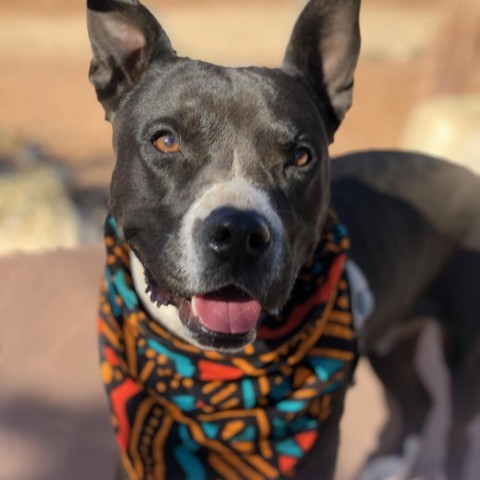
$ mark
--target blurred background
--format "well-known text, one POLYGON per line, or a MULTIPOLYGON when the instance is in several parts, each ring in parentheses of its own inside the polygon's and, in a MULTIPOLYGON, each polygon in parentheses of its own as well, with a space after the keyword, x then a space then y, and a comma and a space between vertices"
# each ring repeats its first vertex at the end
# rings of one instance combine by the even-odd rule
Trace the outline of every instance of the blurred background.
MULTIPOLYGON (((70 246, 98 239, 107 196, 107 188, 114 161, 110 138, 111 132, 87 78, 90 52, 85 24, 84 2, 63 0, 0 0, 0 253, 18 249, 31 251, 58 246, 70 246)), ((444 156, 480 171, 480 1, 476 0, 364 0, 362 14, 363 49, 356 77, 354 104, 332 147, 332 154, 367 148, 413 148, 444 156)), ((157 14, 179 54, 228 65, 278 65, 303 0, 147 0, 147 5, 157 14)))
MULTIPOLYGON (((98 288, 104 256, 100 240, 108 199, 108 185, 114 163, 110 127, 87 79, 90 56, 83 0, 0 0, 0 375, 3 393, 0 397, 0 480, 113 479, 115 448, 98 367, 95 322, 98 288), (18 256, 15 252, 36 253, 18 256)), ((480 173, 480 0, 363 0, 362 16, 363 48, 357 73, 353 105, 331 148, 332 155, 353 150, 375 148, 407 148, 425 151, 459 162, 480 173)), ((155 12, 179 54, 232 66, 253 65, 278 66, 303 0, 150 0, 144 2, 155 12)), ((362 362, 357 377, 357 385, 347 399, 347 414, 343 421, 344 433, 337 480, 351 480, 376 442, 375 433, 386 416, 378 386, 362 362)))

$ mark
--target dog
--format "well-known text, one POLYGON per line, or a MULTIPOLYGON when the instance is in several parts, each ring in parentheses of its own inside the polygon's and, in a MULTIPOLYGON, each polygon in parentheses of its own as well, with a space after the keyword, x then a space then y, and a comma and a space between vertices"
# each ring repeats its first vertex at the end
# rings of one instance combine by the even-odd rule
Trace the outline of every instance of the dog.
MULTIPOLYGON (((468 432, 480 412, 480 294, 480 182, 477 176, 450 163, 409 152, 371 151, 329 160, 328 148, 352 101, 354 73, 360 49, 359 0, 310 0, 296 22, 281 68, 226 68, 178 56, 156 18, 136 0, 88 0, 88 28, 93 54, 89 76, 113 129, 113 143, 117 158, 111 182, 111 216, 107 222, 107 271, 102 304, 102 372, 110 397, 125 478, 333 478, 345 392, 352 379, 357 352, 368 356, 385 387, 392 413, 400 419, 400 428, 370 459, 364 471, 383 458, 405 457, 409 440, 421 437, 437 398, 418 362, 424 332, 433 318, 450 377, 451 426, 433 437, 443 436, 448 447, 436 449, 434 471, 452 479, 467 478, 475 440, 468 432), (309 363, 300 366, 298 352, 287 351, 297 336, 309 363), (286 319, 300 322, 283 336, 286 343, 276 347, 286 319), (205 391, 219 388, 217 398, 205 391), (274 363, 257 363, 271 357, 274 363)), ((405 477, 423 475, 418 461, 400 473, 405 477)), ((418 458, 428 458, 429 444, 420 443, 418 458)))

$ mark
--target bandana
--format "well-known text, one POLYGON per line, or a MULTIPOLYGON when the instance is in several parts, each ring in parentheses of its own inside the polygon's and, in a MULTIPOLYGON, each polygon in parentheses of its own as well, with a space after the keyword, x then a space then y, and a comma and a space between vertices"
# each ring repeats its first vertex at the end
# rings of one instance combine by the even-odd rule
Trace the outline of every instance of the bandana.
POLYGON ((198 348, 175 336, 148 315, 134 289, 129 264, 129 246, 121 239, 113 217, 107 217, 105 232, 107 259, 105 278, 102 284, 99 326, 102 377, 107 391, 123 466, 130 480, 171 479, 203 480, 220 478, 257 480, 295 477, 298 468, 313 449, 322 426, 329 416, 338 387, 349 381, 356 354, 356 345, 352 322, 349 287, 344 268, 349 242, 346 231, 333 214, 329 214, 320 242, 313 256, 301 269, 288 303, 279 315, 266 315, 262 320, 256 340, 237 354, 230 356, 198 348))

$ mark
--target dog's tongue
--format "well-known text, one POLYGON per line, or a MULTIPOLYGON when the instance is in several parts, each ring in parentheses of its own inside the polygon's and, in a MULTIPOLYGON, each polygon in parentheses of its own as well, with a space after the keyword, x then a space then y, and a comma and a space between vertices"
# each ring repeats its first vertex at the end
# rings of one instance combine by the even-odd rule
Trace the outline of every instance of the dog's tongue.
POLYGON ((261 307, 260 303, 244 295, 239 295, 227 291, 216 294, 211 294, 204 296, 194 296, 192 299, 192 305, 196 315, 204 326, 213 331, 221 333, 232 334, 240 334, 245 333, 255 328, 261 313, 261 307))

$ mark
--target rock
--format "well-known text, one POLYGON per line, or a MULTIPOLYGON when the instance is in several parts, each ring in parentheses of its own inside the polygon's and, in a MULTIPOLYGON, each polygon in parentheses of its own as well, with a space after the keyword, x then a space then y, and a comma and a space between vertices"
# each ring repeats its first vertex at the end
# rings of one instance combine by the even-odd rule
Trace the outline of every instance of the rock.
POLYGON ((413 109, 404 132, 402 143, 402 148, 423 152, 444 158, 467 167, 480 174, 480 94, 455 95, 435 97, 420 103, 413 109))
POLYGON ((40 150, 5 132, 0 130, 0 255, 13 251, 33 251, 63 247, 69 247, 79 244, 81 237, 81 222, 76 209, 69 196, 61 170, 46 161, 40 150))
POLYGON ((11 173, 0 176, 0 255, 13 251, 33 251, 63 247, 70 247, 78 244, 80 240, 80 222, 75 208, 69 198, 65 188, 57 173, 50 166, 35 166, 19 172, 11 173))

